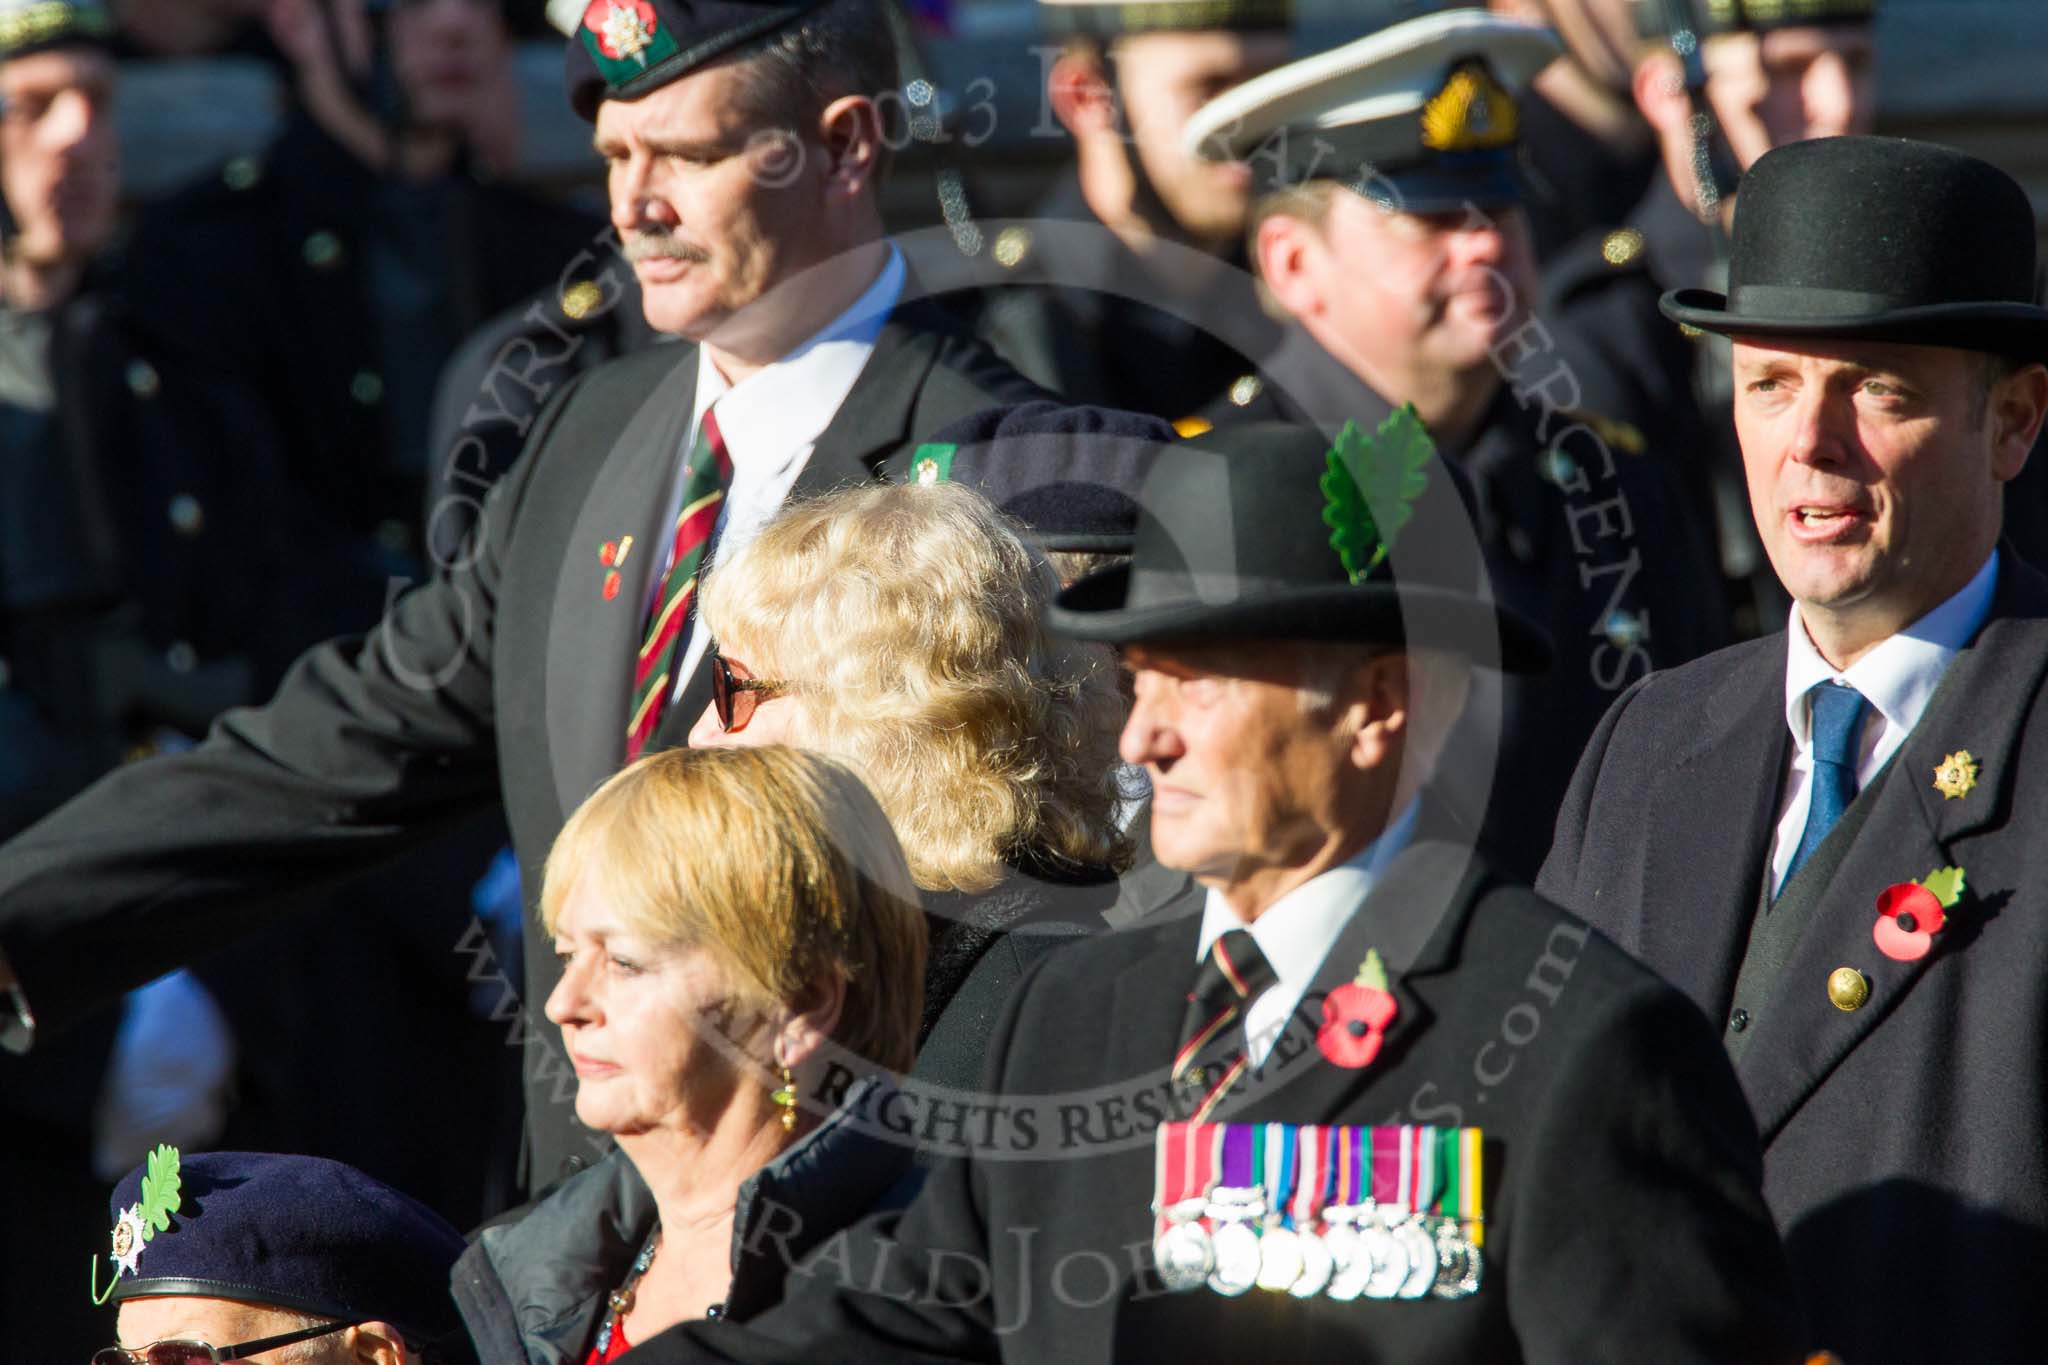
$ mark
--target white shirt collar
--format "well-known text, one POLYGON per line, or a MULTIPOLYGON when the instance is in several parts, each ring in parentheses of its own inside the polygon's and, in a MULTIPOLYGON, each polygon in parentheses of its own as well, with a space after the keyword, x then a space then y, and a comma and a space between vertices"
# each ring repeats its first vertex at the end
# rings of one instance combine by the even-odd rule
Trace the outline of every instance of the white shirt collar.
POLYGON ((1419 798, 1412 800, 1379 837, 1349 860, 1313 878, 1279 898, 1247 927, 1214 887, 1208 891, 1195 961, 1205 960, 1213 941, 1229 930, 1246 927, 1277 976, 1274 989, 1288 995, 1288 1014, 1307 988, 1345 926, 1394 858, 1410 843, 1419 817, 1419 798))
POLYGON ((692 433, 701 426, 703 414, 717 400, 718 424, 737 474, 750 465, 777 467, 807 452, 837 412, 871 354, 876 339, 900 295, 907 274, 904 259, 894 243, 885 243, 888 253, 884 265, 868 288, 843 312, 785 356, 735 384, 730 384, 700 346, 692 433))
POLYGON ((1821 682, 1838 681, 1853 687, 1884 717, 1888 733, 1903 736, 1914 728, 1950 663, 1988 618, 1996 581, 1998 554, 1995 549, 1974 577, 1956 594, 1867 653, 1846 671, 1834 669, 1820 654, 1809 637, 1795 603, 1787 630, 1788 644, 1784 717, 1799 751, 1804 752, 1810 744, 1810 709, 1805 698, 1810 689, 1821 682))

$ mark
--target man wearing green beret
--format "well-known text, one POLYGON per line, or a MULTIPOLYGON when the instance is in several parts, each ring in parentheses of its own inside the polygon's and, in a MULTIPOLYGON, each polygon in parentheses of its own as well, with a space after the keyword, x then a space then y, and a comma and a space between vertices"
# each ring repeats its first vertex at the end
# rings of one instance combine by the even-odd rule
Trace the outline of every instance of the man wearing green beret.
MULTIPOLYGON (((194 942, 249 933, 295 895, 411 845, 503 797, 529 887, 568 810, 627 760, 683 740, 709 697, 709 644, 693 613, 698 572, 715 546, 760 524, 785 498, 902 471, 920 438, 972 412, 1040 392, 912 295, 901 259, 881 238, 876 200, 885 154, 875 96, 897 81, 890 38, 873 0, 591 0, 568 47, 569 93, 605 161, 618 249, 637 278, 649 322, 682 338, 593 370, 551 392, 518 464, 480 498, 482 523, 427 583, 398 596, 370 636, 314 648, 267 707, 232 715, 195 751, 117 773, 0 854, 0 1029, 16 1046, 186 956, 194 942)), ((572 1121, 568 1060, 537 1030, 514 1034, 527 1047, 529 1179, 537 1186, 579 1169, 603 1144, 572 1121)), ((550 954, 528 952, 523 1000, 536 1009, 557 975, 550 954)))

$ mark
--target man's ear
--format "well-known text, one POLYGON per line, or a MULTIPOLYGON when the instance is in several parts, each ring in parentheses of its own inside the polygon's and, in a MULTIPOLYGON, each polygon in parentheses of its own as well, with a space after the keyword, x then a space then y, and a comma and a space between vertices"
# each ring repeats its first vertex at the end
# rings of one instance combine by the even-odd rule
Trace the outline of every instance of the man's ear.
POLYGON ((412 1359, 404 1345, 402 1335, 397 1328, 383 1321, 371 1321, 360 1324, 349 1330, 348 1338, 350 1358, 360 1365, 408 1365, 412 1359))
POLYGON ((819 140, 825 151, 828 189, 839 198, 854 199, 875 182, 880 169, 883 146, 880 113, 874 101, 865 95, 846 95, 830 103, 819 117, 819 140))
POLYGON ((1635 65, 1631 86, 1633 98, 1645 119, 1660 136, 1666 138, 1686 132, 1691 116, 1691 103, 1684 86, 1683 73, 1676 56, 1670 52, 1655 51, 1646 55, 1635 65))
POLYGON ((2031 362, 1994 385, 1986 408, 1993 445, 1993 475, 2002 483, 2017 477, 2025 465, 2048 414, 2048 366, 2031 362))
POLYGON ((1116 99, 1101 62, 1092 52, 1070 47, 1055 59, 1048 71, 1047 93, 1052 112, 1077 141, 1106 133, 1115 134, 1119 128, 1116 99))
POLYGON ((1288 213, 1271 213, 1260 220, 1253 236, 1252 257, 1258 277, 1290 316, 1303 317, 1319 311, 1323 304, 1319 274, 1314 268, 1323 246, 1319 229, 1288 213))
POLYGON ((1391 769, 1402 757, 1410 720, 1410 695, 1408 661, 1404 652, 1380 653, 1357 666, 1352 679, 1353 706, 1358 711, 1358 725, 1351 738, 1350 757, 1360 769, 1391 769))

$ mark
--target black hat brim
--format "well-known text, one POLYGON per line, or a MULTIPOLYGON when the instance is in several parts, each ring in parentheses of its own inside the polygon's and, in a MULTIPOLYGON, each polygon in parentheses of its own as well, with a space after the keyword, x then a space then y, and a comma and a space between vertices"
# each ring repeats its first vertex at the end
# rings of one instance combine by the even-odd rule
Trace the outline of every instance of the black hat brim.
POLYGON ((1854 314, 1830 315, 1820 314, 1744 313, 1731 310, 1724 293, 1696 288, 1667 291, 1660 300, 1661 311, 1675 322, 1718 334, 1799 337, 1834 337, 1949 347, 2048 362, 2048 308, 2012 302, 1982 302, 1931 304, 1854 314))
POLYGON ((1046 610, 1045 623, 1054 631, 1079 640, 1117 644, 1137 644, 1179 639, 1294 639, 1323 642, 1410 645, 1454 651, 1507 673, 1539 674, 1549 670, 1555 653, 1546 631, 1513 609, 1464 593, 1429 586, 1331 585, 1249 592, 1229 602, 1169 601, 1135 608, 1127 607, 1132 567, 1122 564, 1086 577, 1061 593, 1046 610))

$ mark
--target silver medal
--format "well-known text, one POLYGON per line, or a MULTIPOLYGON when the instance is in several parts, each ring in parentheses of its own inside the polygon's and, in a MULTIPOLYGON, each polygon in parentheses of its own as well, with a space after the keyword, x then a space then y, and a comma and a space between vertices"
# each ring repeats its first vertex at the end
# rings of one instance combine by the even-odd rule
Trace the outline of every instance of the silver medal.
POLYGON ((1244 1294, 1257 1282, 1260 1265, 1260 1237, 1247 1221, 1234 1221, 1217 1228, 1212 1237, 1214 1268, 1205 1281, 1214 1292, 1233 1297, 1244 1294))
POLYGON ((1406 1249, 1385 1226, 1376 1220, 1360 1229, 1361 1251, 1370 1256, 1373 1267, 1364 1286, 1366 1296, 1377 1299, 1395 1298, 1407 1280, 1409 1265, 1406 1249))
POLYGON ((1298 1299, 1314 1298, 1330 1284, 1335 1265, 1334 1257, 1326 1238, 1309 1231, 1299 1231, 1297 1237, 1302 1259, 1302 1270, 1287 1291, 1298 1299))
POLYGON ((1303 1271, 1304 1256, 1301 1244, 1306 1240, 1294 1231, 1276 1224, 1265 1229, 1259 1239, 1260 1263, 1256 1281, 1257 1287, 1272 1292, 1289 1292, 1303 1271))
POLYGON ((1215 1259, 1208 1231, 1198 1222, 1187 1221, 1177 1223, 1158 1236, 1154 1243, 1156 1267, 1163 1283, 1173 1292, 1185 1292, 1201 1287, 1215 1267, 1215 1259))
POLYGON ((1437 1247, 1429 1231, 1419 1218, 1409 1218, 1393 1228, 1392 1235, 1401 1246, 1407 1261, 1408 1273, 1397 1291, 1399 1298, 1416 1299, 1428 1295, 1436 1282, 1439 1267, 1437 1247))
POLYGON ((1480 1283, 1483 1270, 1483 1256, 1480 1248, 1449 1219, 1439 1225, 1437 1240, 1440 1256, 1440 1269, 1432 1291, 1438 1298, 1459 1299, 1475 1293, 1480 1283))
POLYGON ((1334 1300, 1348 1302, 1356 1299, 1362 1293, 1375 1265, 1371 1254, 1362 1244, 1358 1231, 1347 1222, 1337 1220, 1328 1228, 1322 1239, 1332 1261, 1332 1270, 1326 1293, 1334 1300))

